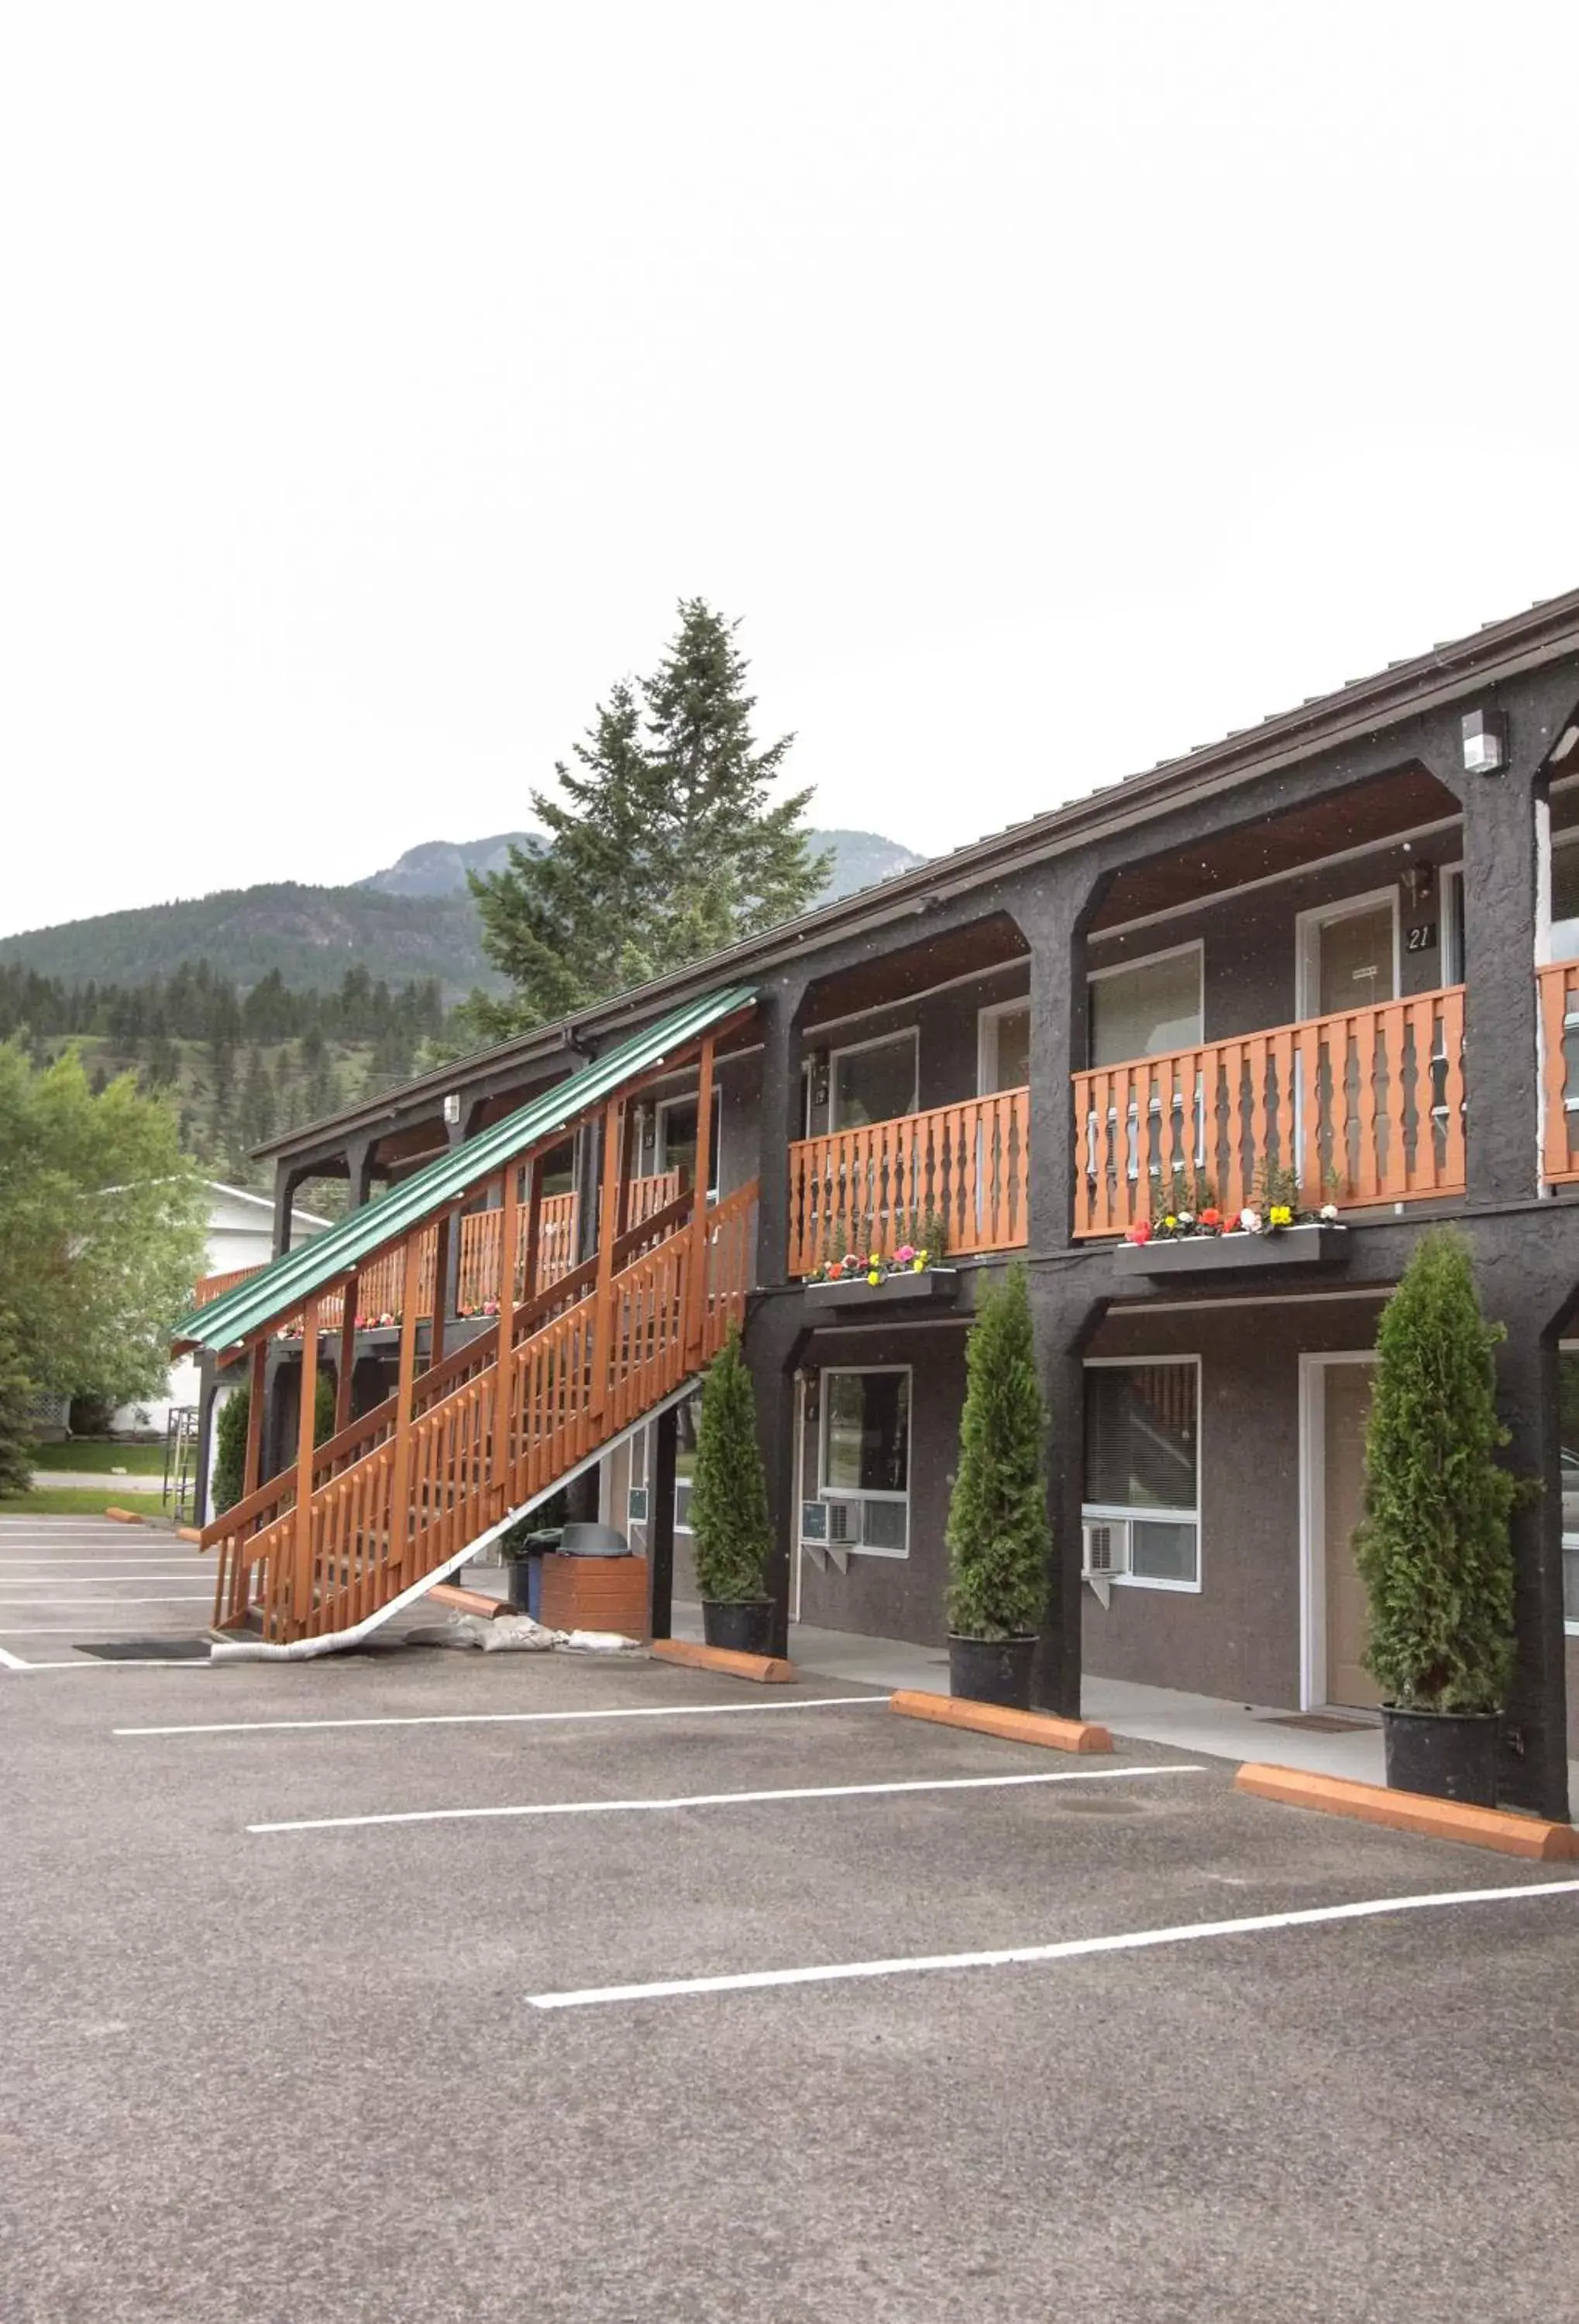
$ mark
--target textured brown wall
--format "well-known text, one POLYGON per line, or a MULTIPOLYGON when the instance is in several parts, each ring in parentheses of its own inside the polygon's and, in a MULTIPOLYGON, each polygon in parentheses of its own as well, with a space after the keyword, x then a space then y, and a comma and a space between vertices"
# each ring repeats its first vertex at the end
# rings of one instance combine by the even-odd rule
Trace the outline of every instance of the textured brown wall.
POLYGON ((1201 1591, 1197 1594, 1118 1584, 1105 1612, 1089 1588, 1082 1591, 1084 1667, 1094 1674, 1286 1709, 1299 1704, 1299 1586, 1298 1358, 1301 1352, 1354 1351, 1372 1345, 1380 1302, 1316 1302, 1298 1305, 1266 1305, 1108 1318, 1089 1351, 1094 1355, 1197 1355, 1201 1356, 1201 1591))

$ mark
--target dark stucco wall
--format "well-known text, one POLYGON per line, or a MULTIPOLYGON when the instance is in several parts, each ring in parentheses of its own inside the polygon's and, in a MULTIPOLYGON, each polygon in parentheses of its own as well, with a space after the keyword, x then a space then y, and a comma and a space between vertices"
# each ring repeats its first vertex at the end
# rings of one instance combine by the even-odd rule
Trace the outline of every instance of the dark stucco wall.
POLYGON ((1092 1674, 1279 1707, 1298 1707, 1300 1665, 1299 1464, 1298 1357, 1303 1352, 1358 1351, 1371 1346, 1380 1304, 1375 1300, 1243 1307, 1108 1318, 1091 1346, 1092 1355, 1200 1355, 1201 1590, 1198 1594, 1115 1584, 1105 1612, 1089 1587, 1082 1591, 1085 1668, 1092 1674))
MULTIPOLYGON (((1457 860, 1461 844, 1456 831, 1436 834, 1407 854, 1400 847, 1377 850, 1350 862, 1330 866, 1171 918, 1166 922, 1113 938, 1092 936, 1088 966, 1096 970, 1199 939, 1204 945, 1204 1038, 1213 1041, 1291 1023, 1297 1019, 1297 916, 1304 911, 1396 886, 1405 866, 1428 860, 1438 864, 1457 860)), ((1440 881, 1436 880, 1417 910, 1399 891, 1401 990, 1406 994, 1436 990, 1444 981, 1441 949, 1445 918, 1440 881), (1436 946, 1413 954, 1404 948, 1404 936, 1410 925, 1436 923, 1436 946)))
MULTIPOLYGON (((910 1554, 904 1559, 852 1554, 847 1574, 831 1566, 822 1572, 809 1558, 802 1565, 800 1618, 810 1624, 944 1646, 946 1564, 944 1528, 958 1452, 959 1422, 965 1390, 965 1331, 956 1325, 930 1329, 824 1332, 813 1335, 802 1361, 819 1370, 904 1363, 912 1367, 910 1554)), ((816 1491, 816 1433, 808 1429, 803 1471, 808 1496, 816 1491)))
POLYGON ((1574 1750, 1579 1736, 1579 1636, 1568 1635, 1565 1640, 1565 1664, 1568 1748, 1571 1753, 1574 1750))

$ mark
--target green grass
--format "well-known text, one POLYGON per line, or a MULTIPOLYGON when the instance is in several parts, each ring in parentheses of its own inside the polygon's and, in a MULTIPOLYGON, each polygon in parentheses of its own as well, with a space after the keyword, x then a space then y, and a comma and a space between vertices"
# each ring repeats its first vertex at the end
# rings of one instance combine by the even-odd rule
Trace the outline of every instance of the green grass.
POLYGON ((99 1440, 71 1440, 62 1443, 40 1443, 32 1448, 32 1459, 36 1471, 103 1474, 119 1467, 133 1475, 163 1475, 165 1453, 163 1443, 118 1443, 99 1440))
POLYGON ((155 1495, 141 1495, 135 1503, 128 1496, 111 1490, 101 1491, 81 1488, 63 1488, 33 1491, 23 1495, 0 1495, 0 1514, 34 1516, 100 1515, 111 1506, 137 1508, 145 1501, 147 1516, 163 1515, 162 1500, 155 1495))

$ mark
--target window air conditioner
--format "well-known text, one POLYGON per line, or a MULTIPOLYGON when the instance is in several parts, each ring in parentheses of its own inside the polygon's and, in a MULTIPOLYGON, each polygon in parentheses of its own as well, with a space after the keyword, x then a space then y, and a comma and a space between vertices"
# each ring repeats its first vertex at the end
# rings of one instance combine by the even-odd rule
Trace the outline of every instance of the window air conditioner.
POLYGON ((1083 1526, 1083 1576, 1088 1580, 1105 1580, 1128 1572, 1130 1561, 1130 1525, 1125 1519, 1086 1519, 1083 1526))
POLYGON ((826 1537, 830 1544, 847 1548, 859 1546, 863 1539, 863 1523, 865 1505, 860 1500, 830 1498, 825 1499, 827 1529, 826 1537))

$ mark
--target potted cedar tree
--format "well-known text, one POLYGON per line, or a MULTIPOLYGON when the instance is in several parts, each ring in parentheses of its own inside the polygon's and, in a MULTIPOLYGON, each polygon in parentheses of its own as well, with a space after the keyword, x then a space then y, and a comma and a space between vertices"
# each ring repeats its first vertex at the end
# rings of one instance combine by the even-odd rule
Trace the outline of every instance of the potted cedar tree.
POLYGON ((1482 1317, 1465 1239, 1449 1228, 1424 1237, 1382 1314, 1365 1452, 1365 1504, 1353 1546, 1369 1601, 1371 1628, 1365 1663, 1381 1687, 1388 1783, 1395 1787, 1488 1806, 1495 1805, 1499 1721, 1511 1660, 1514 1573, 1510 1529, 1511 1509, 1526 1490, 1497 1459, 1510 1437, 1496 1416, 1493 1350, 1505 1333, 1482 1317))
POLYGON ((1048 1416, 1036 1364, 1026 1271, 1017 1265, 982 1297, 967 1343, 968 1388, 961 1424, 961 1460, 951 1498, 946 1534, 951 1563, 947 1601, 951 1692, 956 1696, 1019 1708, 1029 1708, 1032 1664, 1046 1592, 1050 1541, 1044 1465, 1048 1416))
POLYGON ((771 1651, 773 1607, 763 1583, 772 1545, 765 1473, 757 1440, 754 1389, 742 1351, 738 1328, 733 1327, 725 1345, 707 1370, 702 1389, 689 1511, 697 1577, 703 1606, 705 1640, 709 1646, 758 1654, 771 1651))

